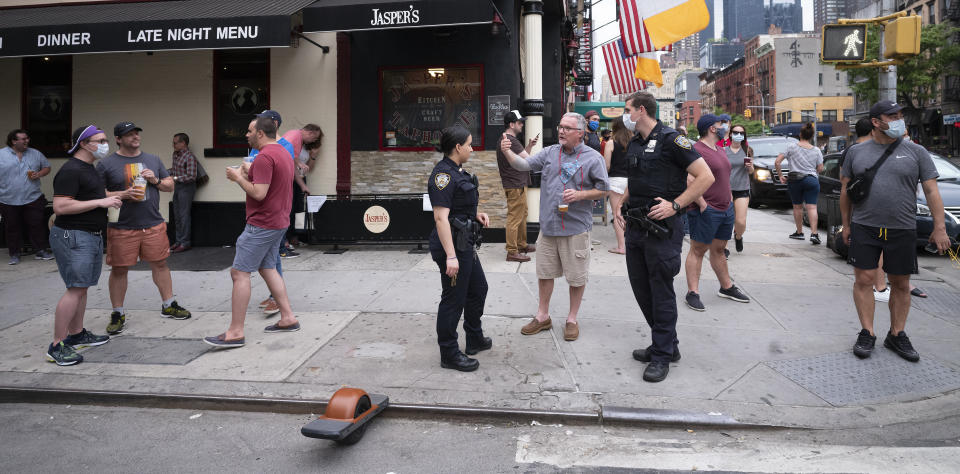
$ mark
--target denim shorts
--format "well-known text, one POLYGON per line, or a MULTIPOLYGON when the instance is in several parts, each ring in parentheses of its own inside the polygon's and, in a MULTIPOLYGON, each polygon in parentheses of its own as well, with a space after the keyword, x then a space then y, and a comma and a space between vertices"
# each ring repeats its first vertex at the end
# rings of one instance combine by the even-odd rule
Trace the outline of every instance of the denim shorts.
POLYGON ((50 232, 50 246, 54 253, 59 272, 67 288, 85 288, 96 286, 102 269, 103 259, 103 234, 79 230, 66 230, 53 225, 50 232))
POLYGON ((730 240, 733 229, 735 212, 732 202, 725 211, 718 210, 708 205, 706 209, 701 212, 698 207, 687 212, 687 218, 689 222, 689 228, 691 240, 706 244, 710 244, 714 240, 730 240))
POLYGON ((816 176, 808 175, 801 180, 788 181, 787 188, 792 204, 796 205, 801 204, 816 205, 820 188, 819 181, 816 176))
POLYGON ((274 269, 278 267, 279 257, 278 249, 287 229, 265 229, 247 223, 244 230, 236 242, 236 252, 232 267, 237 270, 252 273, 260 269, 274 269))

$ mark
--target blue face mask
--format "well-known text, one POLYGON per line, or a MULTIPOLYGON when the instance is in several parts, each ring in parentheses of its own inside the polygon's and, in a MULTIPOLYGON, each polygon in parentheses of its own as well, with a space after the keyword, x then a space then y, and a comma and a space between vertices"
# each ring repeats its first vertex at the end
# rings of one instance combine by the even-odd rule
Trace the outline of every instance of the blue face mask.
POLYGON ((903 119, 898 119, 887 123, 889 128, 883 131, 889 137, 895 139, 903 137, 906 133, 905 123, 903 119))
POLYGON ((596 131, 599 127, 599 122, 595 121, 591 121, 588 123, 588 127, 590 131, 596 131))

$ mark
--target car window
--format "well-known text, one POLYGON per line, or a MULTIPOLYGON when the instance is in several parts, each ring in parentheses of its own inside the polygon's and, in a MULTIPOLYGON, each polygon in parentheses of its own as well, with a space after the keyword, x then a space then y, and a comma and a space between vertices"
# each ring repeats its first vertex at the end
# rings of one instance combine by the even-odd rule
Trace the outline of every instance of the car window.
POLYGON ((839 174, 840 170, 839 161, 840 155, 829 155, 824 158, 824 168, 821 174, 823 176, 839 180, 839 174))
POLYGON ((960 180, 960 168, 943 158, 935 155, 931 155, 939 176, 938 180, 960 180))
POLYGON ((749 141, 750 146, 754 151, 754 155, 759 157, 764 156, 771 157, 775 157, 781 153, 785 152, 790 143, 796 142, 796 140, 784 138, 785 139, 766 139, 754 141, 749 141))

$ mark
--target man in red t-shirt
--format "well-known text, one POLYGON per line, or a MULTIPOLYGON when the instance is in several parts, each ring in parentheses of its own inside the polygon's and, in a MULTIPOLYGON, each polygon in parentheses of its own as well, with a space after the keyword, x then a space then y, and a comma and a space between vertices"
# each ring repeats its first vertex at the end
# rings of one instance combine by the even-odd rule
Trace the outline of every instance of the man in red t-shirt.
POLYGON ((724 249, 732 234, 734 222, 734 212, 730 182, 731 165, 724 150, 716 145, 719 138, 717 131, 721 128, 721 119, 713 114, 707 114, 699 119, 697 126, 701 138, 693 147, 706 162, 715 178, 714 182, 690 208, 687 213, 689 225, 691 247, 685 262, 685 268, 688 286, 686 301, 688 307, 697 311, 706 310, 699 296, 699 283, 703 258, 706 252, 710 250, 710 263, 721 285, 718 296, 745 303, 751 300, 734 285, 729 275, 724 249))
POLYGON ((229 348, 240 347, 245 344, 244 331, 244 320, 251 293, 250 273, 258 270, 280 308, 281 318, 277 323, 266 327, 265 333, 299 331, 300 325, 292 312, 283 279, 276 270, 279 257, 277 250, 287 230, 292 202, 292 192, 294 164, 286 150, 277 143, 277 126, 270 117, 259 117, 250 122, 246 136, 251 147, 260 150, 257 159, 240 167, 227 167, 226 174, 228 179, 237 183, 246 192, 246 211, 247 225, 236 243, 236 252, 231 272, 233 282, 231 323, 227 331, 217 336, 204 337, 204 342, 215 347, 229 348))

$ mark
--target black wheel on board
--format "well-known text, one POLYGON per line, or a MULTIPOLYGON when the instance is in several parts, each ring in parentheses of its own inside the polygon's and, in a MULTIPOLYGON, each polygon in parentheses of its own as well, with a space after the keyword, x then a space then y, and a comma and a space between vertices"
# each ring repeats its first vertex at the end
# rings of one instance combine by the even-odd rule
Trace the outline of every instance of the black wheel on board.
MULTIPOLYGON (((341 445, 352 445, 360 441, 364 435, 367 427, 367 423, 360 426, 348 436, 341 440, 337 440, 336 442, 341 445)), ((372 404, 369 396, 365 395, 358 400, 353 417, 355 418, 362 414, 371 408, 372 404)))

